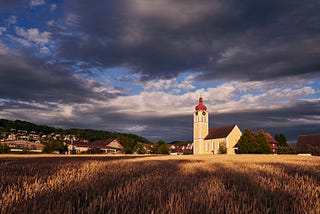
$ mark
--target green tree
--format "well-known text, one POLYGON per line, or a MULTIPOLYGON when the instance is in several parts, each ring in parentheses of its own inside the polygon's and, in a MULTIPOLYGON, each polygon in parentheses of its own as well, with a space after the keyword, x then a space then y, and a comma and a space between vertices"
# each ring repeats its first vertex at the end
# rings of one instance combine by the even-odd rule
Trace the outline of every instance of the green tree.
POLYGON ((165 142, 161 140, 155 143, 154 144, 151 150, 151 153, 154 154, 169 154, 169 150, 165 142))
POLYGON ((10 148, 9 147, 7 144, 0 144, 0 154, 6 154, 10 152, 10 148))
POLYGON ((276 134, 274 138, 278 143, 277 153, 280 154, 292 154, 296 153, 294 149, 291 145, 287 143, 287 139, 285 135, 281 133, 280 134, 276 134))
POLYGON ((261 130, 259 131, 257 135, 254 135, 252 131, 249 129, 245 129, 245 130, 238 142, 238 153, 241 154, 268 154, 272 152, 270 145, 267 141, 267 139, 263 131, 261 130))
POLYGON ((281 133, 280 134, 276 134, 274 138, 278 143, 278 146, 288 146, 289 144, 287 143, 287 139, 285 135, 281 133))
POLYGON ((166 144, 162 144, 159 148, 158 150, 158 154, 169 154, 169 150, 166 144))
POLYGON ((306 145, 307 151, 307 153, 309 153, 314 156, 320 156, 320 149, 319 147, 308 144, 306 145))
POLYGON ((133 154, 134 152, 133 148, 131 147, 124 147, 124 150, 125 154, 133 154))
POLYGON ((144 146, 144 145, 146 145, 141 142, 137 142, 136 146, 135 147, 135 151, 139 154, 146 154, 146 150, 144 146))
POLYGON ((63 142, 59 140, 49 140, 49 141, 45 143, 44 149, 43 152, 46 153, 59 152, 61 154, 65 153, 67 150, 67 146, 63 144, 63 142))
POLYGON ((238 153, 241 154, 246 154, 255 153, 254 137, 251 132, 250 129, 245 129, 244 133, 242 135, 239 140, 237 144, 238 148, 238 153))
POLYGON ((272 150, 269 143, 267 142, 267 138, 264 133, 265 132, 261 130, 257 133, 259 134, 253 138, 255 138, 256 145, 256 149, 255 153, 262 154, 268 154, 272 153, 272 150))
POLYGON ((227 152, 226 144, 227 143, 224 142, 220 143, 219 148, 219 154, 226 154, 227 152))

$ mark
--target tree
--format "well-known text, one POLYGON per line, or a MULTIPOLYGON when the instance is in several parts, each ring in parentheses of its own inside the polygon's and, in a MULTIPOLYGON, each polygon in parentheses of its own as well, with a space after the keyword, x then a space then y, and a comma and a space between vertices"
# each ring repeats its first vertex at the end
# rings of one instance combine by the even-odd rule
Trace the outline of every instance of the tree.
POLYGON ((226 144, 227 143, 224 142, 220 143, 219 150, 219 154, 226 154, 227 152, 226 144))
POLYGON ((276 134, 274 138, 278 143, 277 153, 280 154, 294 154, 295 152, 294 148, 289 144, 287 143, 287 139, 285 135, 281 133, 280 134, 276 134))
POLYGON ((7 144, 0 144, 0 154, 6 154, 10 152, 10 148, 9 147, 7 144))
POLYGON ((158 150, 158 154, 169 154, 169 150, 166 144, 162 144, 159 148, 158 150))
POLYGON ((308 144, 306 145, 307 151, 307 153, 309 153, 314 156, 320 156, 320 149, 319 147, 308 144))
POLYGON ((49 140, 49 141, 45 143, 44 149, 43 152, 46 153, 50 153, 58 151, 61 154, 65 153, 67 150, 67 146, 62 143, 64 142, 57 140, 49 140))
POLYGON ((278 146, 288 146, 289 144, 287 143, 287 139, 285 135, 281 133, 280 134, 276 134, 274 138, 278 143, 278 146))
POLYGON ((143 143, 141 142, 137 142, 136 146, 135 147, 135 151, 139 154, 146 154, 146 150, 143 143))
POLYGON ((269 143, 267 142, 267 138, 264 133, 265 132, 261 130, 257 133, 259 134, 253 138, 255 138, 256 145, 257 145, 255 153, 262 154, 268 154, 272 153, 272 150, 269 143))
POLYGON ((255 153, 254 142, 254 137, 251 132, 250 129, 245 129, 244 133, 242 135, 239 140, 237 144, 238 148, 238 153, 241 154, 246 154, 255 153))
POLYGON ((268 154, 272 152, 270 145, 267 141, 267 139, 263 131, 261 129, 255 136, 253 133, 250 129, 245 129, 245 131, 242 135, 238 142, 238 153, 241 154, 268 154))
POLYGON ((151 153, 154 154, 169 154, 169 150, 165 142, 161 140, 157 142, 153 145, 153 146, 151 150, 151 153))

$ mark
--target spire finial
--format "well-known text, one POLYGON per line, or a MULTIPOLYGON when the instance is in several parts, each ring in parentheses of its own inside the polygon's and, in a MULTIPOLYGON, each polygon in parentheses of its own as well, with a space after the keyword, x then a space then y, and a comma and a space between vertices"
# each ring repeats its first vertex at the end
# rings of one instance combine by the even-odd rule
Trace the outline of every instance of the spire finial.
POLYGON ((199 103, 195 108, 196 111, 206 111, 207 109, 207 107, 203 104, 203 100, 202 96, 200 96, 199 101, 199 103))

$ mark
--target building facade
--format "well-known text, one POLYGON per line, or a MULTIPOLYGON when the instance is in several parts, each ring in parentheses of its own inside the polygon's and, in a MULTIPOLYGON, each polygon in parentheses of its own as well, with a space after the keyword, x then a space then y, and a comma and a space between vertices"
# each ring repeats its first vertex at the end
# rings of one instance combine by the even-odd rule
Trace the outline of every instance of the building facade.
POLYGON ((217 154, 222 153, 231 154, 235 154, 236 150, 235 146, 242 135, 242 133, 237 125, 233 125, 215 128, 209 129, 209 113, 206 106, 204 105, 202 97, 200 97, 198 105, 195 108, 193 115, 194 119, 193 126, 193 154, 197 155, 208 154, 217 154))

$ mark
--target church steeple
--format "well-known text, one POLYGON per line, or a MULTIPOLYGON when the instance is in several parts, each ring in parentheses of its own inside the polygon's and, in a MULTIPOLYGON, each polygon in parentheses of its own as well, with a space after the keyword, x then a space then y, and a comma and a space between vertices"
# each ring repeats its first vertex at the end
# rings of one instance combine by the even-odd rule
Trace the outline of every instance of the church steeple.
POLYGON ((193 131, 194 154, 204 154, 205 150, 204 141, 205 138, 208 134, 208 128, 209 118, 207 110, 207 108, 203 103, 203 98, 201 97, 200 96, 198 105, 195 108, 194 116, 193 131))

